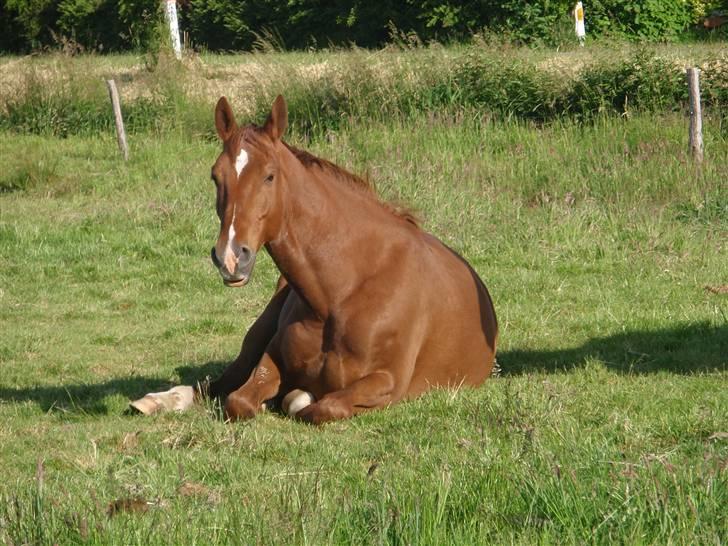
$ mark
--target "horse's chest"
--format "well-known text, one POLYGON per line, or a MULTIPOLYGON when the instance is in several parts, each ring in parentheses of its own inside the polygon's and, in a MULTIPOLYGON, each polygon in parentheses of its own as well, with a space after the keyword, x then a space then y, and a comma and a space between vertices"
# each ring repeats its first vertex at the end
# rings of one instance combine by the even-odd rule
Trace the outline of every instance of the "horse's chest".
POLYGON ((319 321, 304 321, 290 323, 284 329, 281 341, 281 352, 285 374, 293 387, 307 389, 320 396, 324 393, 341 389, 348 385, 354 378, 345 364, 344 351, 336 343, 332 343, 324 325, 319 321))
POLYGON ((324 364, 325 356, 323 349, 323 326, 319 321, 311 320, 301 320, 287 325, 284 330, 281 341, 281 353, 286 371, 291 374, 314 377, 319 375, 324 364))

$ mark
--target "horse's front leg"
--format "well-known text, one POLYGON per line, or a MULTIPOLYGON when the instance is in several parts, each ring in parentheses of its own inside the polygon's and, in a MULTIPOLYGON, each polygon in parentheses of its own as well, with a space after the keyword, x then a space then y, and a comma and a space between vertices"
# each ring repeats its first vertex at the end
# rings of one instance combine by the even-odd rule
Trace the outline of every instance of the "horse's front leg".
POLYGON ((228 395, 224 407, 226 417, 231 420, 246 419, 252 418, 260 411, 263 403, 275 397, 278 393, 281 383, 281 375, 278 367, 267 351, 254 369, 248 381, 242 386, 228 395))
POLYGON ((244 384, 250 377, 256 366, 260 361, 269 343, 277 331, 279 316, 290 293, 290 287, 286 286, 285 281, 279 280, 279 284, 275 294, 262 313, 249 329, 245 336, 239 356, 228 367, 219 378, 209 383, 200 394, 207 395, 212 398, 218 397, 223 398, 244 384))
POLYGON ((395 384, 393 375, 387 371, 376 371, 359 379, 344 389, 326 394, 321 400, 302 409, 296 414, 296 418, 314 424, 319 424, 329 421, 349 418, 353 415, 369 409, 380 408, 391 402, 395 384))

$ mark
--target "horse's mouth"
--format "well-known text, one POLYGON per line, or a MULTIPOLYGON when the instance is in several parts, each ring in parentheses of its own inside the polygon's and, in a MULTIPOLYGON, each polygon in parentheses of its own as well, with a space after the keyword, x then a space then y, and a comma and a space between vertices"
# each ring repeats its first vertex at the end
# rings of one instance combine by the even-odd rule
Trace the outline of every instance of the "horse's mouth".
POLYGON ((241 278, 243 279, 233 280, 229 280, 223 279, 223 283, 228 287, 241 287, 247 284, 248 280, 250 280, 246 277, 241 278))
POLYGON ((235 262, 235 270, 231 272, 227 268, 218 258, 214 246, 211 251, 211 258, 212 262, 219 272, 225 285, 229 287, 241 287, 247 284, 252 273, 255 263, 255 252, 249 252, 247 261, 241 267, 239 262, 235 262))

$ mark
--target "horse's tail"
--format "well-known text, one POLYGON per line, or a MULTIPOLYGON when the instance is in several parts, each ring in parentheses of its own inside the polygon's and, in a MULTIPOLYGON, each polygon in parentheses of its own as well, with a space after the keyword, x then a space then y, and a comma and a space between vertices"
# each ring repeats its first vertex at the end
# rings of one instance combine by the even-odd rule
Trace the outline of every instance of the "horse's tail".
POLYGON ((499 364, 497 360, 497 357, 494 358, 493 366, 492 368, 490 377, 499 377, 502 373, 502 369, 499 364))

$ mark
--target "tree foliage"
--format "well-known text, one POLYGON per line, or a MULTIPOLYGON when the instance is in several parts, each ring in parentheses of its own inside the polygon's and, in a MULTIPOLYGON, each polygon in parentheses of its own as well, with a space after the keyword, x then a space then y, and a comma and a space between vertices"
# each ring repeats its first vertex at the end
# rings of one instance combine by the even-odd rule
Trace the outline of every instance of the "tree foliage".
MULTIPOLYGON (((572 36, 571 21, 572 0, 539 0, 528 2, 516 0, 406 0, 399 2, 376 0, 286 0, 178 0, 181 27, 188 32, 193 44, 213 50, 237 50, 250 49, 265 36, 277 46, 293 49, 355 44, 364 47, 378 46, 391 40, 395 29, 400 36, 415 35, 422 41, 459 39, 478 31, 491 32, 519 42, 557 43, 565 36, 572 36)), ((0 51, 24 51, 71 41, 86 49, 115 50, 144 49, 157 42, 163 2, 156 0, 0 0, 0 51)), ((728 9, 728 0, 585 0, 587 31, 591 36, 608 35, 639 40, 674 40, 692 28, 706 15, 716 9, 728 9)))
POLYGON ((114 51, 145 48, 157 42, 161 12, 161 4, 154 0, 0 0, 1 9, 0 16, 0 51, 25 51, 62 45, 67 42, 73 42, 77 47, 91 50, 114 51))

